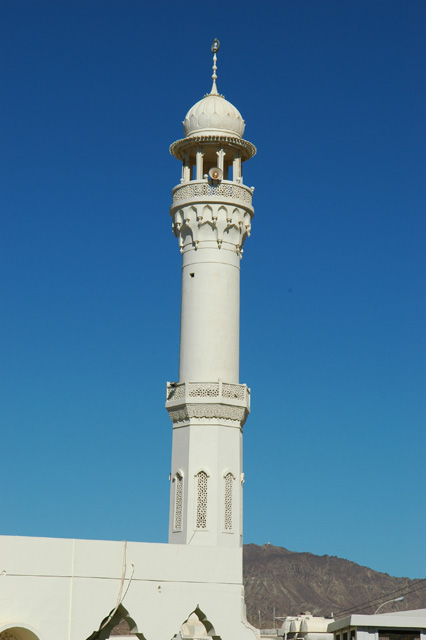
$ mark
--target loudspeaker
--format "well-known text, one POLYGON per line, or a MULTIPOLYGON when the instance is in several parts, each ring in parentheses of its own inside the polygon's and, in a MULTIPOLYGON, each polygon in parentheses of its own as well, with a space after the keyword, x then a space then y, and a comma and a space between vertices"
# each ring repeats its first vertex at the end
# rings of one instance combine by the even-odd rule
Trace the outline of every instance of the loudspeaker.
POLYGON ((209 176, 212 181, 217 182, 221 181, 223 177, 223 173, 221 169, 217 167, 214 167, 209 170, 209 176))

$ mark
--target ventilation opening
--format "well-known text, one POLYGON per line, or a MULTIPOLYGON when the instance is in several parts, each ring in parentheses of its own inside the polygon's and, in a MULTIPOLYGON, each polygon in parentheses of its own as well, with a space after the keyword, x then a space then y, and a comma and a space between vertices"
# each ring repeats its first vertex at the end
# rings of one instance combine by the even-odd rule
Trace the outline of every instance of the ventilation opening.
POLYGON ((174 478, 175 486, 175 502, 174 509, 175 507, 174 518, 174 531, 182 531, 182 518, 183 496, 183 476, 179 473, 177 473, 174 478))
POLYGON ((207 475, 204 471, 200 471, 197 475, 197 500, 196 523, 196 529, 207 529, 207 475))
POLYGON ((233 515, 232 511, 233 503, 233 484, 234 478, 233 474, 229 472, 225 477, 225 496, 224 523, 224 527, 225 531, 232 531, 233 527, 233 515))

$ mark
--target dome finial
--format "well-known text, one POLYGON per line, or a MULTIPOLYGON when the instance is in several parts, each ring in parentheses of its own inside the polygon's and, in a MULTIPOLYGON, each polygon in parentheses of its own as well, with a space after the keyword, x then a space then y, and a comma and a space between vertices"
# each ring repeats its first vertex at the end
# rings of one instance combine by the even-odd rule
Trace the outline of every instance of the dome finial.
POLYGON ((216 72, 217 70, 216 61, 217 63, 217 58, 216 54, 220 47, 220 43, 218 39, 216 38, 213 42, 212 47, 211 45, 211 50, 213 54, 213 72, 212 77, 213 81, 212 88, 210 94, 211 95, 219 95, 217 89, 216 82, 217 76, 216 72))

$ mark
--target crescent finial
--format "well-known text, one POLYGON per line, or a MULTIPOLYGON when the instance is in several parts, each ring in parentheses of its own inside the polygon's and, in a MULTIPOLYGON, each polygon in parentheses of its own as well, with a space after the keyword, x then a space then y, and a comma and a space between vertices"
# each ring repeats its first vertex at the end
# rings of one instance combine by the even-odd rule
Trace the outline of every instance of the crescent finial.
POLYGON ((217 68, 216 61, 217 63, 217 58, 216 54, 218 51, 220 47, 220 43, 218 39, 216 38, 211 46, 211 50, 213 54, 213 68, 212 66, 213 72, 212 77, 213 81, 212 88, 210 94, 211 95, 219 95, 218 92, 216 84, 217 74, 216 75, 217 68))

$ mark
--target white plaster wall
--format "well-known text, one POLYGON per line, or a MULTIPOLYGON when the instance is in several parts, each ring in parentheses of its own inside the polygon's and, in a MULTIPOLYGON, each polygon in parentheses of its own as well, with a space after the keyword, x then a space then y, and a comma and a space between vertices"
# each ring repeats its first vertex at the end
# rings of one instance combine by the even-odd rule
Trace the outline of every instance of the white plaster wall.
POLYGON ((356 635, 357 640, 376 640, 378 636, 375 629, 361 628, 357 628, 356 635))
POLYGON ((184 500, 183 527, 181 532, 173 532, 174 490, 174 483, 171 484, 171 512, 169 535, 169 543, 194 544, 208 546, 240 547, 242 543, 242 432, 239 426, 232 427, 221 424, 201 423, 194 423, 189 426, 173 428, 173 451, 171 477, 173 478, 177 471, 183 472, 184 482, 183 486, 184 500), (208 475, 207 529, 195 529, 196 520, 197 496, 196 474, 203 469, 208 475), (229 532, 224 530, 225 488, 224 475, 229 472, 234 475, 233 488, 233 530, 229 532))
POLYGON ((185 247, 183 255, 181 325, 179 382, 194 381, 203 382, 222 380, 226 382, 239 383, 239 318, 240 260, 233 245, 223 244, 220 250, 215 242, 215 247, 194 249, 192 244, 185 247))
MULTIPOLYGON (((0 540, 0 626, 26 624, 32 628, 40 640, 85 640, 100 624, 102 620, 115 606, 120 584, 124 542, 9 537, 4 535, 0 540)), ((241 619, 242 602, 241 593, 242 549, 212 548, 195 546, 128 543, 126 556, 127 566, 126 579, 130 576, 132 562, 134 566, 134 575, 123 604, 138 626, 138 632, 143 633, 148 640, 170 640, 198 604, 223 640, 239 638, 254 638, 253 632, 241 619)))
POLYGON ((188 528, 188 518, 187 520, 189 493, 188 489, 189 467, 189 457, 190 437, 191 431, 189 427, 173 428, 172 455, 170 481, 170 504, 169 527, 169 542, 183 544, 185 544, 191 534, 188 528), (175 497, 175 489, 174 478, 178 472, 183 476, 182 523, 181 532, 174 531, 175 497))

